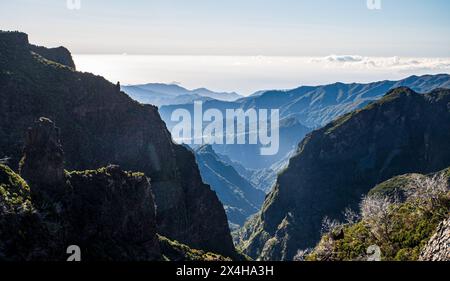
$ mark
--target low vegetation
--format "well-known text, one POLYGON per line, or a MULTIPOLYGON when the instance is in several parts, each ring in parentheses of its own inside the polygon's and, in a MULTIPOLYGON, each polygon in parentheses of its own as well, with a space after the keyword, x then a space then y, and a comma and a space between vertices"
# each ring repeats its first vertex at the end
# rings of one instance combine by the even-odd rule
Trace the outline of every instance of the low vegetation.
POLYGON ((0 164, 0 212, 18 211, 18 209, 25 210, 31 209, 31 205, 30 190, 28 186, 25 181, 8 167, 6 165, 0 164))
POLYGON ((367 252, 370 247, 376 245, 381 251, 381 260, 398 261, 413 261, 418 259, 423 248, 433 234, 440 222, 448 218, 450 209, 450 201, 449 182, 450 168, 439 173, 427 176, 415 174, 400 176, 381 184, 373 189, 362 201, 360 205, 360 212, 358 220, 350 220, 345 223, 341 223, 327 219, 324 220, 324 233, 322 239, 315 249, 308 251, 299 251, 296 257, 297 260, 345 261, 356 260, 367 260, 367 252))
POLYGON ((169 261, 231 261, 231 259, 218 254, 190 248, 190 247, 177 241, 173 241, 163 236, 159 235, 158 236, 159 243, 164 260, 169 261))

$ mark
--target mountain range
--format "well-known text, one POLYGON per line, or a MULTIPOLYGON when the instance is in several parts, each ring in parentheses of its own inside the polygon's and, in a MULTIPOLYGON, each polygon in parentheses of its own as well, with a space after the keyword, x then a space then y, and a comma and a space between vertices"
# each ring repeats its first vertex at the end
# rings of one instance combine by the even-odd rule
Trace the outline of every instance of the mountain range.
POLYGON ((149 83, 148 84, 138 85, 127 85, 121 87, 122 91, 126 92, 129 96, 138 101, 145 104, 151 104, 159 107, 165 105, 170 105, 190 103, 196 101, 205 101, 213 99, 224 101, 233 101, 242 97, 236 93, 227 93, 225 92, 221 93, 212 91, 205 88, 201 88, 192 90, 187 89, 175 84, 149 83))
POLYGON ((366 84, 336 84, 313 87, 306 86, 286 91, 261 91, 249 97, 239 98, 235 94, 215 93, 205 89, 187 90, 176 85, 154 84, 121 87, 93 74, 78 72, 70 52, 63 47, 49 48, 32 45, 24 32, 0 32, 0 260, 25 261, 65 260, 68 245, 80 246, 85 261, 214 260, 240 260, 248 258, 241 251, 256 260, 362 260, 370 243, 379 243, 387 260, 445 259, 446 252, 436 248, 448 244, 448 216, 450 205, 448 186, 450 159, 450 75, 413 76, 400 81, 384 81, 366 84), (203 145, 190 148, 173 143, 170 131, 174 124, 169 118, 174 109, 184 108, 192 113, 193 97, 204 100, 203 109, 280 109, 280 149, 277 155, 266 157, 259 155, 260 145, 203 145), (333 223, 343 220, 351 210, 360 211, 361 216, 344 225, 333 223), (152 106, 146 96, 170 103, 185 100, 187 104, 152 106), (374 212, 390 213, 382 222, 374 212), (380 235, 380 226, 390 230, 380 235), (437 178, 444 178, 445 184, 438 184, 437 178), (411 182, 416 184, 411 194, 411 182), (123 90, 134 92, 128 95, 123 90))
MULTIPOLYGON (((215 100, 210 100, 203 103, 203 110, 219 109, 224 115, 227 109, 280 109, 280 148, 277 154, 272 156, 264 156, 260 155, 261 144, 245 144, 239 145, 213 144, 213 149, 221 155, 230 158, 228 164, 232 165, 242 176, 254 183, 256 187, 268 193, 276 180, 276 176, 288 163, 290 157, 294 154, 298 144, 305 136, 315 128, 319 128, 348 112, 362 108, 373 101, 380 99, 389 90, 402 86, 406 86, 420 93, 425 93, 437 88, 450 88, 450 74, 435 75, 414 76, 398 81, 382 81, 366 84, 354 83, 350 84, 338 83, 320 86, 303 86, 292 90, 280 91, 275 90, 258 92, 251 96, 242 98, 232 102, 227 102, 215 100)), ((172 112, 177 109, 186 109, 193 114, 193 106, 191 102, 186 104, 170 105, 160 107, 159 112, 170 130, 176 123, 170 120, 172 112)))
MULTIPOLYGON (((315 128, 319 128, 349 112, 362 108, 373 101, 380 99, 386 93, 395 88, 403 86, 408 87, 419 93, 425 93, 437 88, 450 88, 450 74, 414 76, 398 81, 383 81, 365 84, 355 83, 350 84, 338 83, 321 86, 303 86, 295 89, 283 91, 273 90, 263 92, 231 102, 227 102, 215 100, 210 100, 203 103, 203 110, 214 109, 220 110, 224 116, 227 109, 241 109, 245 111, 249 109, 280 109, 280 150, 276 155, 268 157, 259 155, 260 145, 213 145, 215 151, 226 156, 250 169, 265 169, 283 159, 287 162, 286 155, 296 148, 297 144, 302 140, 304 136, 315 128)), ((193 103, 170 105, 160 107, 159 111, 169 130, 175 126, 176 122, 171 121, 172 112, 181 108, 193 113, 193 103)))

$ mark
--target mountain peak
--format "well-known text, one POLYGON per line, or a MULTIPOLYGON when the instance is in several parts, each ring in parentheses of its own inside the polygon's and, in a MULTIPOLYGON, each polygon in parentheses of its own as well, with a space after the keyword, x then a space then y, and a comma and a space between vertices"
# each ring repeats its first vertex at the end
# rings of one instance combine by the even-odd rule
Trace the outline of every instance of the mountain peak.
POLYGON ((393 96, 397 96, 404 95, 408 96, 413 95, 420 95, 414 91, 410 88, 405 86, 403 86, 391 90, 384 95, 384 97, 393 96))

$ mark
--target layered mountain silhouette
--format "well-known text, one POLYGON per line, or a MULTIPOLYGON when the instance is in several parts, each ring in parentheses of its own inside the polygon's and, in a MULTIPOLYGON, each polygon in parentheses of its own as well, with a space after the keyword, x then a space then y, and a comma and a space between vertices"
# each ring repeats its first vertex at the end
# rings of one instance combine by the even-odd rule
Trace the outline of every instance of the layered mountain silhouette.
POLYGON ((315 128, 322 127, 342 115, 351 111, 362 108, 372 101, 377 100, 384 96, 388 91, 400 87, 408 87, 417 92, 422 93, 426 93, 437 88, 450 88, 450 75, 446 74, 438 75, 411 76, 405 79, 397 81, 382 81, 370 83, 353 83, 349 84, 341 83, 337 83, 320 86, 303 86, 295 89, 282 91, 278 90, 267 91, 239 100, 243 108, 248 108, 253 107, 260 108, 269 107, 280 108, 282 117, 294 116, 303 124, 308 127, 315 128))
POLYGON ((297 153, 290 161, 287 169, 279 175, 275 187, 267 197, 260 213, 247 223, 240 233, 241 246, 248 255, 263 260, 291 260, 298 250, 314 247, 320 238, 322 221, 325 217, 341 219, 343 211, 347 208, 357 209, 361 199, 375 185, 395 176, 407 173, 420 173, 425 174, 442 170, 450 165, 450 151, 448 147, 450 140, 450 90, 437 89, 427 94, 419 94, 409 88, 401 87, 391 91, 378 101, 373 102, 361 109, 347 114, 306 136, 299 146, 297 153))
POLYGON ((233 101, 242 97, 236 93, 221 93, 212 91, 205 88, 201 88, 192 90, 187 89, 175 84, 149 83, 150 84, 136 85, 132 85, 122 86, 121 89, 134 99, 145 104, 151 104, 159 107, 165 105, 169 105, 190 103, 196 101, 205 101, 213 99, 224 101, 233 101))
POLYGON ((230 224, 234 228, 242 226, 249 217, 259 211, 265 198, 265 192, 255 188, 252 183, 240 175, 232 166, 228 164, 219 156, 218 156, 210 145, 205 145, 195 150, 196 159, 199 167, 202 178, 204 182, 210 185, 216 192, 220 200, 224 205, 230 224))
MULTIPOLYGON (((424 93, 437 88, 450 88, 450 75, 435 75, 414 76, 398 81, 383 81, 366 84, 355 83, 351 84, 336 83, 334 84, 314 87, 306 86, 286 91, 261 91, 251 96, 243 98, 233 102, 226 102, 215 100, 204 101, 203 110, 214 108, 221 110, 224 115, 227 109, 254 109, 271 108, 280 109, 281 118, 279 127, 280 133, 280 148, 277 154, 272 156, 260 156, 261 145, 244 144, 240 145, 213 144, 213 149, 223 157, 226 157, 225 161, 256 187, 266 192, 270 191, 276 180, 277 174, 285 168, 290 158, 295 152, 299 142, 314 128, 318 128, 346 113, 363 107, 373 101, 380 99, 389 90, 401 86, 407 86, 420 93, 424 93)), ((193 103, 184 104, 163 106, 159 110, 163 119, 170 130, 176 123, 171 121, 171 113, 178 108, 186 109, 193 114, 193 103)))
MULTIPOLYGON (((259 152, 260 145, 213 145, 215 151, 226 156, 250 169, 267 169, 281 160, 287 163, 287 155, 293 151, 304 136, 315 128, 319 128, 347 113, 362 108, 371 102, 380 99, 389 91, 397 87, 406 86, 419 93, 425 93, 437 88, 450 88, 450 74, 413 76, 399 81, 383 81, 365 84, 355 83, 350 84, 338 83, 321 86, 305 86, 290 90, 283 91, 277 90, 259 92, 254 95, 230 102, 210 100, 203 103, 203 110, 218 109, 225 115, 227 109, 241 109, 245 111, 249 109, 280 109, 280 151, 274 156, 261 156, 259 152)), ((174 110, 181 108, 193 113, 193 107, 192 103, 181 105, 170 105, 160 107, 159 111, 170 131, 176 123, 171 120, 171 115, 174 110)))
MULTIPOLYGON (((323 253, 322 220, 327 217, 342 220, 345 208, 358 209, 362 196, 388 185, 397 186, 399 176, 408 173, 430 174, 450 167, 450 89, 450 75, 413 76, 400 81, 384 81, 367 84, 336 84, 283 91, 261 91, 249 97, 237 99, 237 94, 217 93, 205 89, 187 90, 176 85, 154 84, 121 87, 92 74, 78 72, 69 51, 62 47, 50 49, 29 44, 27 35, 19 32, 0 32, 0 230, 0 260, 60 260, 66 257, 66 248, 70 243, 81 246, 86 260, 226 260, 243 258, 235 250, 228 225, 243 226, 235 236, 244 252, 257 260, 291 260, 301 250, 317 246, 314 253, 323 253), (196 147, 194 151, 173 143, 169 130, 174 124, 169 118, 173 110, 181 108, 193 111, 192 102, 197 99, 204 100, 203 109, 280 109, 280 152, 269 157, 259 155, 261 145, 217 145, 196 147)), ((419 248, 436 232, 422 256, 432 256, 434 245, 441 245, 443 240, 438 220, 434 220, 426 232, 422 230, 414 245, 397 244, 390 257, 404 256, 405 251, 419 252, 419 248)), ((339 255, 336 260, 349 259, 360 254, 362 248, 346 250, 349 239, 354 242, 363 237, 350 228, 330 237, 343 243, 334 244, 339 255)))
POLYGON ((30 125, 41 117, 47 117, 57 124, 60 129, 61 142, 64 149, 64 162, 66 170, 93 170, 113 164, 119 165, 126 170, 142 172, 151 179, 151 188, 154 195, 156 207, 156 227, 159 234, 188 245, 195 248, 230 256, 235 254, 225 212, 214 191, 202 181, 193 153, 185 148, 174 144, 169 133, 159 115, 156 107, 138 103, 121 91, 119 85, 114 85, 103 78, 92 74, 77 72, 69 52, 64 48, 48 49, 31 45, 26 34, 18 32, 0 32, 0 157, 9 159, 8 164, 14 171, 18 170, 23 148, 25 144, 25 133, 30 125))

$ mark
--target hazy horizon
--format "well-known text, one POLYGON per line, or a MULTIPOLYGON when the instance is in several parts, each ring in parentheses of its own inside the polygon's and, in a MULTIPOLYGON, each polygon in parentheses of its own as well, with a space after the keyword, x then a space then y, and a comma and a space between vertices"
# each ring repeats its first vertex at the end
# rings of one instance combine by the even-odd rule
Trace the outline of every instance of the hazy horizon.
POLYGON ((380 7, 370 6, 367 0, 347 0, 343 1, 327 0, 237 0, 219 1, 197 0, 138 0, 130 1, 108 0, 16 0, 0 2, 0 29, 27 32, 31 43, 48 47, 64 46, 73 52, 78 69, 104 76, 112 82, 120 81, 124 84, 133 84, 154 82, 167 83, 177 82, 188 89, 205 87, 215 91, 237 92, 242 95, 248 95, 258 90, 295 88, 301 85, 316 85, 337 82, 368 82, 388 79, 395 80, 412 75, 450 73, 450 19, 448 15, 450 0, 379 0, 380 7))
POLYGON ((349 83, 364 83, 385 80, 399 80, 412 75, 439 74, 443 73, 450 74, 450 58, 374 57, 366 57, 354 55, 332 55, 323 57, 243 56, 208 56, 162 55, 158 56, 142 55, 73 55, 78 70, 89 72, 103 76, 115 84, 118 80, 123 85, 153 83, 177 84, 188 89, 206 88, 219 92, 236 92, 241 95, 246 96, 261 90, 280 89, 290 89, 305 85, 314 86, 338 82, 349 83))

